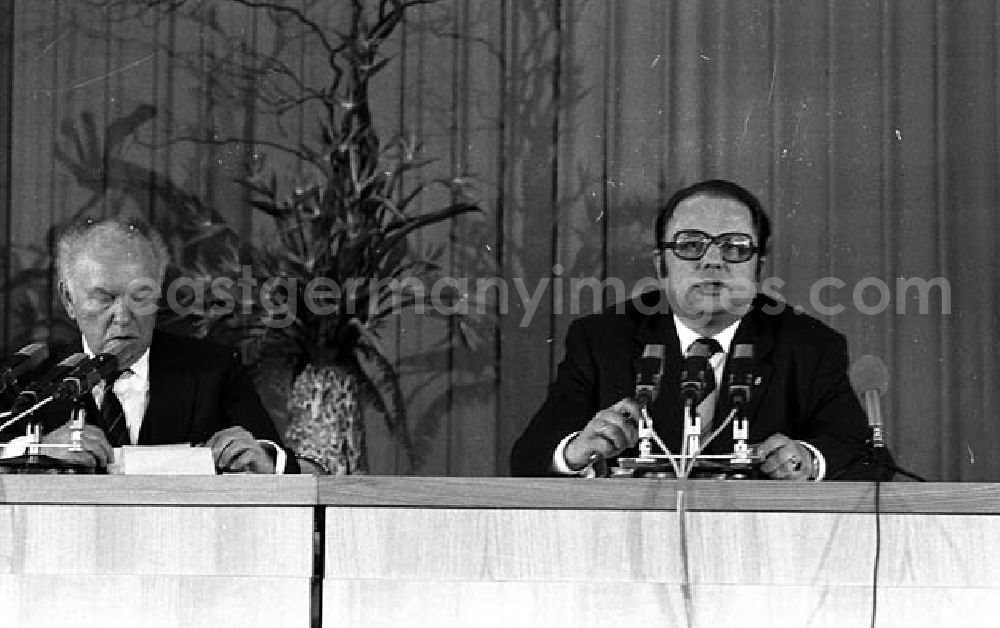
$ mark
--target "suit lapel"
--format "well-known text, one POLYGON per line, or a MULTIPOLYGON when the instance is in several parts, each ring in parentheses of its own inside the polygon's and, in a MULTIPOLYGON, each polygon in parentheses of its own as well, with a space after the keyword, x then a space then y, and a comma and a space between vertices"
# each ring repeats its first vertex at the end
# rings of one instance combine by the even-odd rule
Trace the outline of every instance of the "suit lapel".
POLYGON ((167 346, 154 337, 150 354, 149 379, 149 401, 140 431, 138 445, 186 442, 189 438, 197 381, 185 365, 174 357, 167 346))

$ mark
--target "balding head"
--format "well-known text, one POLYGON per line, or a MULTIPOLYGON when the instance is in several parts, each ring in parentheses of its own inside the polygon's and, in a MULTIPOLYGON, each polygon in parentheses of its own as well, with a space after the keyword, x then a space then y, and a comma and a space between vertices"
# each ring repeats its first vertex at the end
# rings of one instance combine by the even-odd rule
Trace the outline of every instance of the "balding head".
POLYGON ((57 245, 57 268, 60 296, 67 313, 77 324, 90 349, 95 353, 108 352, 117 354, 122 367, 130 366, 148 349, 155 324, 157 304, 168 259, 167 251, 162 239, 152 227, 142 221, 113 218, 102 221, 91 221, 70 227, 60 235, 57 245))
POLYGON ((72 281, 76 261, 85 253, 113 250, 122 252, 131 260, 137 260, 142 257, 146 258, 143 262, 151 270, 150 277, 158 284, 162 283, 169 260, 169 254, 161 236, 152 226, 140 219, 127 217, 114 217, 98 221, 92 220, 69 226, 60 233, 57 243, 57 278, 59 282, 72 281))

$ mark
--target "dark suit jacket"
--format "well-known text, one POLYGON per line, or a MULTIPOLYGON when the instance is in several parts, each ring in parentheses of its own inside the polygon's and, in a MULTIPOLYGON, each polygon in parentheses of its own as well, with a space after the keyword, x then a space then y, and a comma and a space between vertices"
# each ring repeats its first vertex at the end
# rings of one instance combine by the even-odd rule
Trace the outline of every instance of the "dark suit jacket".
MULTIPOLYGON (((848 353, 845 338, 819 321, 760 295, 737 329, 732 345, 752 342, 759 385, 754 387, 747 413, 750 419, 750 442, 760 442, 776 432, 814 444, 826 458, 828 478, 863 479, 875 469, 852 469, 868 438, 867 419, 847 377, 848 353)), ((512 475, 548 475, 554 450, 565 436, 581 429, 598 411, 635 394, 634 360, 642 355, 645 344, 665 344, 666 354, 659 394, 649 408, 656 430, 674 454, 680 451, 684 412, 679 396, 682 354, 672 316, 661 292, 649 292, 633 301, 615 305, 604 312, 572 322, 566 340, 566 354, 544 403, 515 444, 511 456, 512 475)), ((731 431, 727 429, 708 448, 706 453, 732 452, 731 431)), ((728 395, 719 394, 714 423, 722 422, 732 408, 728 395)), ((634 447, 621 455, 636 456, 639 452, 634 447)))
MULTIPOLYGON (((153 337, 150 353, 149 374, 149 401, 136 445, 151 445, 204 442, 215 433, 227 427, 241 426, 259 439, 269 440, 281 445, 281 439, 248 374, 230 349, 202 340, 157 333, 153 337)), ((37 413, 46 433, 64 424, 71 415, 72 407, 69 402, 58 402, 42 408, 37 413)), ((83 350, 79 346, 50 351, 54 362, 70 353, 83 350)), ((298 465, 291 451, 286 449, 288 457, 285 473, 298 473, 298 465)), ((84 397, 90 423, 90 414, 97 411, 90 394, 84 397)), ((17 434, 4 434, 8 438, 17 434)))

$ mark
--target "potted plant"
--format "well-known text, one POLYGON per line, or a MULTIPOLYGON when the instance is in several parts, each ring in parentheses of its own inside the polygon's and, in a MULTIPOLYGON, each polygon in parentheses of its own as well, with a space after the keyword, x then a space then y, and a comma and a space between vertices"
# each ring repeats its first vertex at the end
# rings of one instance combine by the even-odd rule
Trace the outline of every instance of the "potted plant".
MULTIPOLYGON (((463 179, 433 181, 450 189, 451 205, 418 215, 410 212, 427 184, 421 181, 402 194, 403 176, 420 168, 419 145, 400 136, 383 147, 373 122, 369 101, 369 83, 391 59, 380 56, 381 45, 390 37, 412 2, 380 2, 374 13, 360 0, 351 3, 348 30, 338 33, 339 44, 328 44, 331 79, 326 88, 309 92, 322 105, 319 136, 314 144, 298 146, 295 170, 268 166, 266 157, 255 161, 253 174, 242 181, 251 194, 251 206, 274 219, 275 240, 244 255, 259 285, 246 309, 213 316, 210 303, 199 314, 206 335, 218 337, 235 333, 251 338, 261 353, 284 354, 295 375, 287 399, 286 443, 301 455, 319 461, 333 473, 364 473, 368 469, 361 411, 363 399, 370 399, 413 462, 414 450, 407 431, 406 412, 395 369, 380 344, 379 331, 385 322, 405 308, 413 306, 434 314, 442 303, 432 303, 426 290, 404 290, 405 278, 433 279, 439 269, 435 260, 440 249, 418 256, 411 251, 406 237, 422 228, 478 209, 463 179), (268 284, 279 288, 265 295, 268 284)), ((462 339, 475 342, 467 316, 457 317, 462 339)), ((210 270, 194 264, 182 270, 193 277, 210 270)), ((449 302, 462 298, 453 292, 444 296, 449 302)))

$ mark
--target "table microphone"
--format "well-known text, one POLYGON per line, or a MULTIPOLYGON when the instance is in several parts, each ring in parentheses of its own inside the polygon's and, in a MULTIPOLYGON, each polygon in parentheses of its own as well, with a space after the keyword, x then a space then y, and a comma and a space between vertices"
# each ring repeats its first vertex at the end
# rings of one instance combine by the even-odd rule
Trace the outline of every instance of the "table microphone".
POLYGON ((648 407, 656 397, 664 369, 665 346, 660 344, 645 345, 642 356, 635 360, 634 367, 636 374, 636 381, 635 398, 641 406, 648 407))
POLYGON ((889 381, 889 375, 885 363, 875 355, 863 355, 851 365, 849 375, 855 389, 862 399, 871 434, 868 442, 865 447, 866 451, 860 452, 853 463, 849 464, 828 479, 839 479, 855 464, 859 462, 865 465, 874 465, 889 473, 885 478, 877 477, 878 481, 891 479, 893 473, 898 473, 919 481, 925 481, 924 478, 895 464, 885 443, 880 402, 880 397, 887 392, 889 381))
POLYGON ((86 354, 81 352, 70 355, 62 360, 43 376, 25 387, 17 396, 12 407, 11 413, 16 415, 30 408, 53 393, 55 388, 62 379, 87 360, 86 354))
POLYGON ((727 386, 730 398, 733 406, 742 409, 750 400, 754 376, 753 372, 754 356, 754 348, 752 344, 738 344, 734 347, 727 366, 728 373, 727 386))
POLYGON ((19 377, 38 367, 49 355, 48 346, 44 343, 32 343, 19 350, 0 364, 0 394, 9 388, 15 388, 19 377))
POLYGON ((116 355, 108 353, 101 353, 82 363, 63 377, 52 394, 54 400, 69 398, 74 399, 89 391, 100 382, 108 377, 118 369, 118 360, 116 355))
POLYGON ((680 390, 681 396, 686 406, 695 407, 715 389, 714 373, 711 369, 709 360, 713 354, 708 344, 698 342, 694 344, 685 357, 682 365, 680 390))
POLYGON ((887 392, 889 381, 889 375, 885 363, 875 355, 863 355, 851 365, 849 376, 856 390, 860 392, 871 432, 871 445, 876 448, 885 448, 882 417, 879 398, 887 392))

